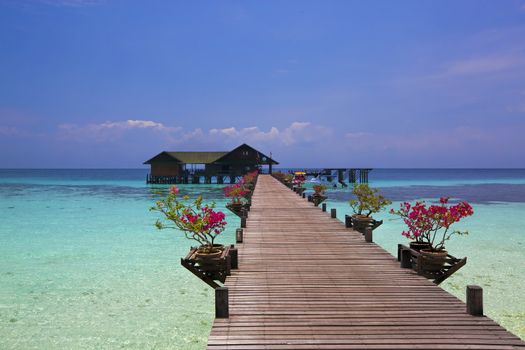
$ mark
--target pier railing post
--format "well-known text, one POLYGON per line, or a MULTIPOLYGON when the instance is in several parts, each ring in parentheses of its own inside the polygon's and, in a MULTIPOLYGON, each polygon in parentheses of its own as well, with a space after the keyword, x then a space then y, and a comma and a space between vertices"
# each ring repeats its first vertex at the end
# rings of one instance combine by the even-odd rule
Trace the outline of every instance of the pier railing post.
POLYGON ((243 243, 243 229, 241 228, 237 228, 236 231, 236 242, 239 243, 243 243))
POLYGON ((345 215, 345 227, 347 228, 351 228, 352 226, 351 216, 349 215, 345 215))
POLYGON ((326 203, 322 203, 322 212, 326 212, 327 207, 326 203))
POLYGON ((232 244, 229 251, 230 253, 231 265, 231 269, 238 269, 238 251, 236 247, 232 244))
POLYGON ((241 222, 240 224, 241 228, 246 228, 246 217, 244 216, 241 217, 241 222))
POLYGON ((225 274, 226 276, 230 276, 231 274, 231 255, 228 254, 226 257, 226 270, 225 274))
POLYGON ((302 198, 306 198, 306 195, 304 191, 302 194, 302 198))
POLYGON ((309 202, 313 202, 313 198, 312 195, 310 195, 307 197, 308 201, 309 202))
POLYGON ((215 317, 218 318, 229 318, 229 297, 228 288, 226 287, 219 287, 215 289, 215 317))
POLYGON ((368 227, 366 228, 365 229, 364 235, 365 237, 365 241, 369 243, 372 243, 373 241, 373 233, 372 228, 368 227))
POLYGON ((406 249, 401 249, 400 252, 400 267, 403 268, 412 268, 411 254, 410 250, 406 249))
POLYGON ((331 218, 336 218, 336 208, 332 208, 331 211, 331 218))
POLYGON ((468 285, 466 288, 466 305, 467 313, 474 316, 483 316, 483 291, 481 287, 476 285, 468 285))

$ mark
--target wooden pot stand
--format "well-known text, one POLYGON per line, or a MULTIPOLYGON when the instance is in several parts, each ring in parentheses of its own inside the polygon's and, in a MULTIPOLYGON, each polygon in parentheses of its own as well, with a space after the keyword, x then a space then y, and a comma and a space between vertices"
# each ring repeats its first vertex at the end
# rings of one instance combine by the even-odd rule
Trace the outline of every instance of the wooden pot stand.
POLYGON ((434 283, 438 285, 441 283, 466 264, 467 258, 465 257, 460 259, 450 255, 447 255, 443 267, 437 271, 431 271, 431 263, 426 256, 422 254, 418 251, 410 248, 402 244, 398 244, 398 261, 400 261, 402 268, 410 268, 419 274, 429 279, 432 279, 434 283))
POLYGON ((236 204, 228 203, 227 205, 226 203, 226 208, 239 217, 245 217, 248 215, 245 215, 247 211, 249 211, 251 205, 250 203, 240 204, 236 204))
POLYGON ((323 202, 329 197, 321 195, 314 195, 316 194, 312 195, 312 201, 316 207, 323 202))
POLYGON ((230 246, 226 246, 219 257, 215 259, 216 263, 211 266, 209 265, 203 266, 196 258, 197 248, 192 247, 186 257, 181 259, 181 265, 183 266, 214 289, 221 287, 216 281, 224 283, 227 276, 231 274, 231 250, 230 246))
POLYGON ((370 218, 368 219, 370 220, 365 220, 355 219, 353 216, 351 219, 353 229, 363 234, 364 234, 366 228, 370 227, 373 231, 383 223, 383 220, 378 221, 374 219, 370 218))
POLYGON ((306 189, 307 188, 301 187, 294 187, 295 190, 294 190, 297 194, 301 196, 306 189))

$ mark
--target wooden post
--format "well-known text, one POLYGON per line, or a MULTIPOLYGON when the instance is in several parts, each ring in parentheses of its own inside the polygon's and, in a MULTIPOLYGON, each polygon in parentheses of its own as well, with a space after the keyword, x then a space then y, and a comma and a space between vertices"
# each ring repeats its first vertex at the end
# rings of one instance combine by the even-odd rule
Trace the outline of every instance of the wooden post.
POLYGON ((326 203, 322 203, 322 211, 325 212, 326 212, 327 207, 326 203))
POLYGON ((238 269, 238 252, 237 247, 236 249, 234 245, 231 245, 229 252, 230 252, 231 264, 231 269, 238 269))
POLYGON ((229 305, 228 288, 226 287, 219 287, 215 289, 215 317, 218 318, 229 318, 229 305))
POLYGON ((411 259, 412 255, 410 251, 411 250, 401 248, 400 253, 400 267, 403 268, 412 268, 412 263, 411 259))
POLYGON ((231 257, 229 254, 225 257, 226 261, 226 269, 225 274, 226 276, 230 276, 231 274, 231 257))
POLYGON ((306 198, 306 195, 304 191, 302 194, 302 198, 306 198))
POLYGON ((476 285, 468 285, 466 289, 466 303, 467 313, 474 316, 483 316, 483 291, 481 287, 476 285))
POLYGON ((346 228, 350 228, 352 227, 352 223, 351 216, 349 215, 345 215, 345 226, 346 228))
POLYGON ((368 227, 364 229, 366 230, 365 231, 364 235, 365 237, 365 241, 370 243, 373 242, 372 228, 368 227))
POLYGON ((246 208, 242 208, 241 211, 241 217, 249 218, 248 217, 248 210, 246 208))
POLYGON ((246 217, 242 216, 241 219, 241 228, 246 228, 246 217))
POLYGON ((236 228, 236 242, 239 243, 243 243, 243 230, 242 228, 238 228, 237 230, 236 228))
POLYGON ((313 198, 312 195, 309 195, 307 198, 308 202, 313 202, 313 198))
POLYGON ((336 208, 332 208, 331 211, 331 218, 336 218, 336 208))

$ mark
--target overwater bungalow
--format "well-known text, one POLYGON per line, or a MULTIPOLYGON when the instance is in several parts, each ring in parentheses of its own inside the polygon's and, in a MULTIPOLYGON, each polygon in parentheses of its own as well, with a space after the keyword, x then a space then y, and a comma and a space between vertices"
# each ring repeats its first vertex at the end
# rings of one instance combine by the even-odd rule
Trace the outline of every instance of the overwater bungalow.
POLYGON ((147 183, 164 184, 193 183, 191 184, 206 183, 212 183, 214 178, 216 183, 235 182, 237 178, 253 170, 263 170, 263 166, 267 166, 270 174, 272 171, 272 166, 278 164, 275 160, 250 146, 246 144, 243 144, 230 151, 191 152, 185 151, 178 152, 164 151, 143 163, 150 165, 150 173, 147 177, 147 183))

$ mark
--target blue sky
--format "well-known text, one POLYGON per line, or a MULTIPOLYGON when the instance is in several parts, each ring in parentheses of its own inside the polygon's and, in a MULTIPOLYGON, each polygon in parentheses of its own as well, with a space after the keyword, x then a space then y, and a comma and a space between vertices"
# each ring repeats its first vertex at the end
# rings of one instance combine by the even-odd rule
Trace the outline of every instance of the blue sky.
POLYGON ((0 163, 2 167, 141 167, 142 161, 163 150, 227 150, 245 142, 273 156, 285 166, 414 167, 525 167, 525 1, 514 0, 438 1, 222 1, 0 0, 0 163))

